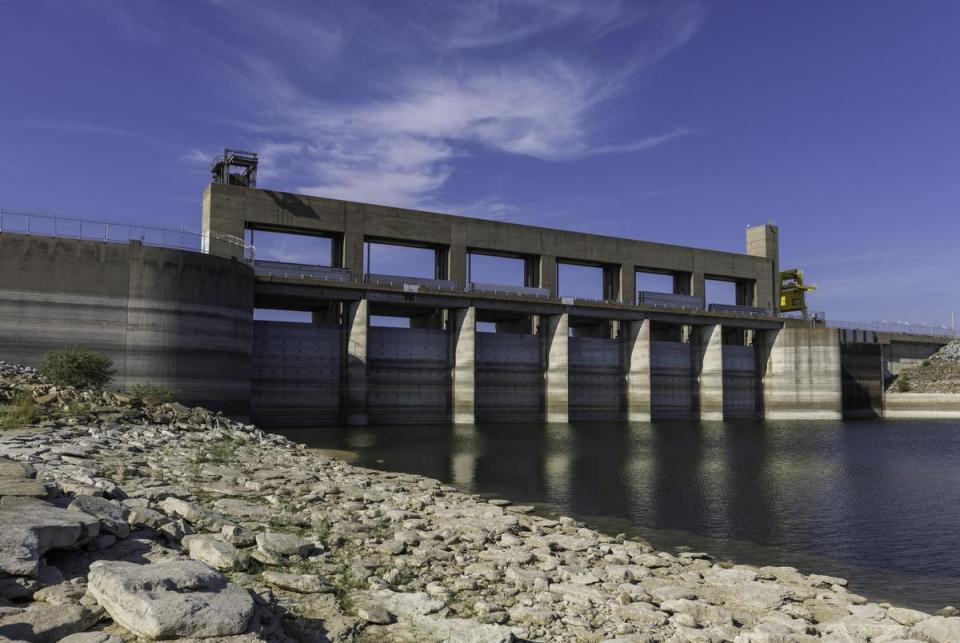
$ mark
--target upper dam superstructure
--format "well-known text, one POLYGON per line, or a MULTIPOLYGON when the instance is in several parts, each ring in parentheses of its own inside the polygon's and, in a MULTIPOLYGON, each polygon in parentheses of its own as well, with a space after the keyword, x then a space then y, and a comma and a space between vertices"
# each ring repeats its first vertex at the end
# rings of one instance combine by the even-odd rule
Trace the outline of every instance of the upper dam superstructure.
POLYGON ((46 350, 80 343, 109 354, 118 366, 116 386, 149 383, 171 387, 182 400, 219 408, 267 426, 288 425, 509 422, 747 418, 802 419, 883 414, 883 382, 902 362, 923 359, 945 342, 944 338, 845 332, 779 316, 778 230, 770 224, 747 228, 746 253, 723 252, 432 213, 215 183, 203 192, 202 239, 218 242, 217 255, 106 240, 49 238, 0 229, 0 357, 35 365, 46 350), (242 243, 221 243, 225 239, 243 240, 253 230, 325 237, 329 255, 297 264, 249 259, 242 243), (365 263, 364 244, 412 245, 433 252, 432 276, 374 274, 365 263), (506 256, 523 262, 523 284, 501 285, 471 281, 470 266, 472 255, 506 256), (602 295, 593 299, 561 298, 558 277, 561 264, 594 266, 602 275, 602 295), (253 320, 257 308, 307 312, 309 323, 253 320), (720 305, 707 300, 709 279, 729 282, 735 298, 720 305), (660 274, 664 292, 637 292, 637 274, 660 274), (409 318, 408 327, 384 327, 370 322, 379 315, 409 318))

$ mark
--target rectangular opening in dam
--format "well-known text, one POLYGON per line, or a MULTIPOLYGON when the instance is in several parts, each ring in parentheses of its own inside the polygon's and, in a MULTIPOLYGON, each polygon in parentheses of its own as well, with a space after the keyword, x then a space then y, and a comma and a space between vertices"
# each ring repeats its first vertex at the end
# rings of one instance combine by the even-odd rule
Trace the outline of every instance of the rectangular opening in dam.
POLYGON ((416 246, 402 245, 382 242, 366 241, 364 249, 364 269, 366 274, 403 276, 432 279, 436 278, 437 262, 437 254, 436 249, 416 246))
POLYGON ((662 272, 653 272, 641 270, 637 270, 635 274, 636 284, 637 290, 647 292, 673 294, 675 278, 672 273, 662 272))
POLYGON ((525 286, 525 263, 522 258, 488 254, 475 252, 470 252, 467 256, 467 281, 480 284, 502 285, 516 287, 525 286))
POLYGON ((326 266, 333 266, 333 241, 330 237, 314 235, 253 229, 248 228, 245 232, 245 242, 255 247, 255 258, 259 261, 326 266))
POLYGON ((271 321, 308 324, 313 323, 313 314, 309 311, 272 309, 268 308, 254 308, 254 321, 271 321))
POLYGON ((405 328, 411 328, 411 321, 409 317, 378 315, 371 315, 369 319, 369 326, 374 327, 405 328))
POLYGON ((705 279, 705 288, 706 300, 708 304, 737 305, 737 290, 736 283, 732 280, 711 278, 705 279))
POLYGON ((604 272, 602 267, 598 266, 568 263, 564 263, 557 261, 557 287, 560 297, 571 297, 599 301, 604 299, 604 272))

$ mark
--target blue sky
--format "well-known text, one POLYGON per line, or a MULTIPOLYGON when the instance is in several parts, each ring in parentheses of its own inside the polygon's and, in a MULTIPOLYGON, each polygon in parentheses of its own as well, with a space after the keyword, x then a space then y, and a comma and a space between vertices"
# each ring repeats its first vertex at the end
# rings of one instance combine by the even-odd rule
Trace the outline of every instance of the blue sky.
POLYGON ((745 225, 772 220, 781 226, 782 265, 801 267, 820 287, 811 304, 836 319, 948 322, 951 310, 960 313, 957 240, 960 234, 960 3, 944 0, 847 2, 535 0, 457 2, 403 1, 268 3, 238 0, 151 2, 0 0, 0 51, 4 59, 0 95, 0 207, 199 227, 199 202, 210 159, 227 145, 262 153, 260 186, 741 252, 745 225))

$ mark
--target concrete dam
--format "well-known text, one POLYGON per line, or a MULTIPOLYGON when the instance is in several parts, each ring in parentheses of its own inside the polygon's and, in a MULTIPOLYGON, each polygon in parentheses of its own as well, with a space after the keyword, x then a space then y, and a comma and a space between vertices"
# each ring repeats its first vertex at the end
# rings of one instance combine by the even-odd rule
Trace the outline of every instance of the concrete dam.
POLYGON ((213 183, 203 192, 201 244, 193 249, 158 247, 148 241, 75 238, 39 234, 0 222, 0 357, 34 366, 48 350, 80 343, 113 358, 118 389, 145 383, 169 387, 185 402, 206 405, 269 427, 350 424, 641 421, 668 419, 830 419, 884 415, 884 384, 904 366, 922 360, 948 341, 947 337, 829 328, 820 323, 780 316, 778 227, 768 224, 747 228, 745 254, 707 250, 213 183), (259 231, 327 239, 330 255, 308 264, 256 259, 242 240, 259 231), (432 278, 371 273, 363 249, 371 243, 420 248, 433 253, 432 278), (597 267, 602 275, 602 298, 561 298, 557 285, 560 265, 597 267), (523 286, 472 282, 472 256, 506 257, 523 263, 523 286), (255 308, 308 312, 310 323, 253 320, 255 308), (707 282, 723 281, 733 289, 736 301, 720 304, 707 301, 707 282), (661 292, 637 291, 637 277, 657 274, 670 285, 661 292), (371 325, 377 315, 409 318, 408 328, 371 325))

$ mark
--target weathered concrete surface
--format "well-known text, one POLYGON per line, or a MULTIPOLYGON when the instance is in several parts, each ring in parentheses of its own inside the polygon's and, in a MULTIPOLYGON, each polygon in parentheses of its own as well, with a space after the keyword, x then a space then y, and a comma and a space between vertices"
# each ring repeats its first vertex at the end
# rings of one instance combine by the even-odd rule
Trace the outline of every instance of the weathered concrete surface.
POLYGON ((453 359, 452 378, 452 419, 455 424, 474 424, 476 416, 475 410, 476 402, 476 307, 452 310, 452 355, 453 359))
POLYGON ((892 393, 888 392, 885 396, 885 402, 884 417, 892 419, 960 419, 960 394, 934 393, 892 393))
POLYGON ((145 246, 137 242, 126 244, 33 236, 0 232, 0 355, 36 367, 45 352, 79 343, 109 356, 114 362, 113 386, 128 389, 139 383, 168 387, 187 403, 201 402, 218 410, 244 416, 248 413, 254 277, 251 268, 237 261, 193 252, 145 246))
POLYGON ((368 408, 368 345, 369 323, 369 307, 366 299, 345 304, 345 322, 346 360, 345 371, 346 381, 344 398, 347 424, 362 426, 369 423, 368 408))
POLYGON ((764 418, 774 420, 829 419, 842 419, 841 361, 839 335, 835 329, 821 328, 789 327, 766 333, 765 345, 766 359, 763 381, 764 403, 764 418))
POLYGON ((565 314, 547 316, 541 319, 545 356, 545 418, 547 422, 567 423, 569 419, 569 315, 565 314))
POLYGON ((698 373, 700 419, 706 421, 716 421, 724 419, 724 370, 722 336, 722 328, 718 325, 700 327, 696 348, 698 355, 699 375, 698 373))
POLYGON ((621 302, 632 303, 636 295, 633 291, 634 271, 640 267, 692 275, 693 290, 702 291, 704 275, 717 275, 756 283, 756 305, 772 310, 776 304, 775 262, 768 256, 753 252, 742 254, 699 249, 435 213, 211 183, 204 192, 202 218, 203 232, 215 231, 243 238, 245 226, 258 226, 310 233, 332 233, 342 238, 341 264, 359 275, 363 273, 363 237, 418 243, 443 250, 447 260, 445 271, 463 289, 466 272, 465 246, 516 256, 535 258, 539 265, 538 286, 550 289, 556 295, 556 266, 558 258, 592 264, 619 267, 616 296, 621 302))
POLYGON ((627 330, 624 363, 625 367, 627 420, 631 422, 649 422, 651 418, 651 388, 652 384, 651 373, 651 323, 648 319, 637 322, 631 322, 626 326, 627 330))
POLYGON ((344 339, 339 324, 312 324, 258 320, 254 322, 250 415, 253 422, 267 424, 272 427, 293 426, 321 426, 342 423, 341 404, 344 356, 344 339))

